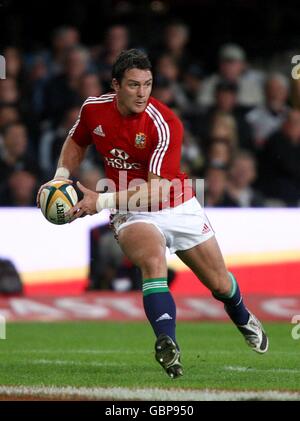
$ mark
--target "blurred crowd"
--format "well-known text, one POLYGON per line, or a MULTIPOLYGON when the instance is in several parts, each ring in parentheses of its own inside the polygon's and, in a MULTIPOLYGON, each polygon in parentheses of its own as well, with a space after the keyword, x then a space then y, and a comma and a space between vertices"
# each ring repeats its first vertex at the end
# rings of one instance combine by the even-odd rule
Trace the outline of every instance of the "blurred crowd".
MULTIPOLYGON (((217 70, 212 74, 205 71, 205 63, 189 50, 190 35, 188 26, 179 21, 172 21, 165 25, 157 46, 140 45, 137 38, 133 39, 127 26, 116 23, 107 28, 105 38, 100 44, 89 46, 83 44, 81 34, 76 27, 64 26, 54 29, 51 40, 51 46, 32 52, 21 51, 17 46, 7 46, 1 53, 6 58, 6 79, 0 81, 0 206, 34 206, 37 189, 41 183, 53 177, 61 147, 68 132, 75 122, 82 104, 88 96, 98 96, 111 90, 111 68, 114 61, 122 50, 133 47, 142 49, 148 53, 152 61, 154 76, 153 96, 162 101, 172 108, 183 121, 185 128, 182 168, 192 178, 205 178, 205 205, 216 207, 300 206, 300 84, 289 75, 279 70, 270 72, 262 68, 254 68, 247 58, 247 53, 238 44, 222 44, 216 54, 217 70)), ((92 146, 76 176, 88 187, 95 190, 97 181, 103 176, 103 162, 92 146)))

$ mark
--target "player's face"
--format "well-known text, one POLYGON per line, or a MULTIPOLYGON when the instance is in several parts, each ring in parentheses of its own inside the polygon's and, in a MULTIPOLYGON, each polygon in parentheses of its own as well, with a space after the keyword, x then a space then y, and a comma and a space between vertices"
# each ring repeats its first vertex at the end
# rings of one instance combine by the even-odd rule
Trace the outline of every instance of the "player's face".
POLYGON ((122 115, 129 115, 142 112, 145 110, 152 88, 152 74, 150 70, 132 69, 126 71, 120 84, 116 81, 113 81, 113 86, 116 91, 117 95, 117 100, 118 108, 122 115))

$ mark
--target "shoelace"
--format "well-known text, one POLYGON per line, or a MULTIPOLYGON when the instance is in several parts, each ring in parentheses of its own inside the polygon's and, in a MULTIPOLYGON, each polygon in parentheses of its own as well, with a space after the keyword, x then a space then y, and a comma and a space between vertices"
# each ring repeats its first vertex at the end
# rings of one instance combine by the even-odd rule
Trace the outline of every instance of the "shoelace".
POLYGON ((253 330, 253 334, 246 335, 247 340, 251 345, 255 345, 255 346, 259 345, 261 340, 260 337, 261 329, 257 322, 255 320, 251 320, 249 324, 250 325, 249 327, 253 330))
POLYGON ((260 340, 258 336, 251 335, 247 335, 247 337, 246 337, 248 342, 252 345, 252 344, 255 345, 255 346, 260 344, 260 340))

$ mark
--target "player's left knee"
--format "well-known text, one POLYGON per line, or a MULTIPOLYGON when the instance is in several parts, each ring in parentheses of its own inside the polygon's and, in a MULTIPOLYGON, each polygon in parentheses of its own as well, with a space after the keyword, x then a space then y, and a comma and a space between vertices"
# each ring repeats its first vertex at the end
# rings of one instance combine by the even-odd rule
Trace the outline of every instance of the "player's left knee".
POLYGON ((213 284, 213 288, 211 288, 211 291, 213 295, 220 296, 226 296, 230 294, 231 292, 231 281, 230 283, 229 279, 219 278, 218 281, 213 284))

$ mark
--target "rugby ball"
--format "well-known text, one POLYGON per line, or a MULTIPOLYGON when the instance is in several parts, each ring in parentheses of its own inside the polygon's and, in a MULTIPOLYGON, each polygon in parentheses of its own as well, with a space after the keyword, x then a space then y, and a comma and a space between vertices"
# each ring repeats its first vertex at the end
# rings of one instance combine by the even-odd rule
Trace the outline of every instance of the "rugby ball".
POLYGON ((70 218, 64 214, 70 209, 77 203, 78 199, 76 191, 72 185, 64 182, 65 181, 56 181, 54 180, 42 189, 40 196, 40 207, 43 214, 48 221, 54 224, 59 225, 65 224, 70 222, 70 218))

